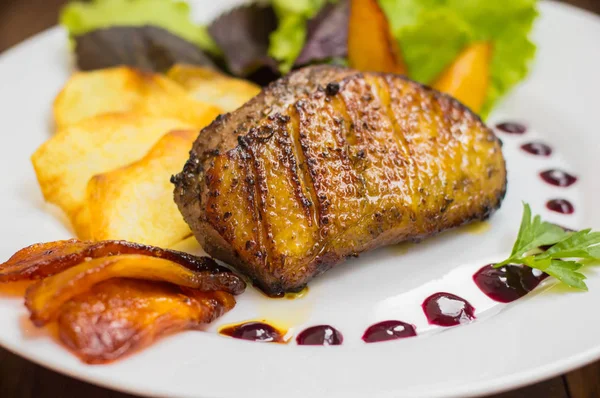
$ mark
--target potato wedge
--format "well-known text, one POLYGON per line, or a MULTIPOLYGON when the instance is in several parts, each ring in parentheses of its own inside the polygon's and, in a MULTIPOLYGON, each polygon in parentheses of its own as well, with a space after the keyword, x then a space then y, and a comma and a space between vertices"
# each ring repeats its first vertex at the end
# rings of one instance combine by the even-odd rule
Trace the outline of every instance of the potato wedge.
POLYGON ((91 287, 109 279, 120 278, 126 278, 165 282, 202 291, 212 291, 221 290, 222 286, 215 283, 214 275, 209 271, 194 271, 177 263, 164 259, 142 255, 132 254, 128 254, 97 258, 84 262, 35 283, 28 288, 25 297, 25 305, 29 309, 32 322, 37 326, 42 326, 55 319, 58 312, 63 304, 78 295, 89 291, 91 287))
POLYGON ((475 112, 481 111, 482 107, 485 102, 490 82, 490 66, 492 58, 492 47, 490 43, 484 42, 478 42, 471 45, 461 52, 454 62, 443 72, 433 84, 432 87, 442 92, 452 95, 475 112))
POLYGON ((204 256, 195 256, 184 252, 143 245, 124 241, 111 241, 91 242, 72 239, 61 241, 35 244, 18 251, 7 261, 0 265, 0 283, 29 280, 42 279, 59 273, 86 261, 92 259, 128 254, 136 254, 161 258, 178 264, 196 272, 208 272, 215 288, 235 294, 239 294, 243 292, 246 286, 244 281, 228 269, 219 265, 211 258, 204 256))
POLYGON ((90 218, 89 229, 89 239, 96 240, 122 239, 155 246, 168 247, 184 239, 192 234, 173 200, 173 186, 170 182, 170 177, 180 171, 189 157, 189 152, 198 134, 194 129, 187 131, 173 131, 163 136, 142 159, 131 164, 115 170, 95 175, 90 180, 87 187, 87 198, 85 204, 90 218))
POLYGON ((407 70, 399 47, 392 33, 386 16, 376 0, 351 0, 348 39, 348 60, 351 67, 363 71, 368 71, 388 73, 406 74, 407 70))
POLYGON ((148 151, 166 132, 176 129, 192 129, 194 126, 176 119, 160 118, 132 113, 123 113, 119 114, 106 114, 87 119, 60 131, 49 140, 40 146, 31 159, 45 200, 60 206, 73 222, 79 235, 87 235, 82 231, 88 222, 85 215, 78 215, 84 202, 88 182, 92 176, 126 165, 143 157, 148 151))
POLYGON ((73 75, 56 98, 54 104, 54 115, 58 130, 88 118, 102 114, 120 112, 137 112, 141 114, 158 117, 178 119, 198 128, 206 126, 221 112, 220 108, 195 100, 179 85, 162 75, 144 72, 128 67, 119 67, 89 72, 78 72, 73 75))
POLYGON ((226 112, 234 111, 260 92, 261 88, 257 85, 246 80, 233 78, 225 75, 209 68, 186 65, 176 65, 168 71, 167 76, 184 87, 187 92, 196 99, 206 103, 218 106, 226 112))
POLYGON ((149 345, 162 336, 184 330, 192 330, 213 321, 234 307, 235 298, 226 292, 201 292, 168 284, 135 280, 115 279, 98 284, 86 292, 70 300, 61 307, 58 318, 58 327, 60 339, 69 349, 83 361, 89 364, 107 363, 123 357, 149 345))

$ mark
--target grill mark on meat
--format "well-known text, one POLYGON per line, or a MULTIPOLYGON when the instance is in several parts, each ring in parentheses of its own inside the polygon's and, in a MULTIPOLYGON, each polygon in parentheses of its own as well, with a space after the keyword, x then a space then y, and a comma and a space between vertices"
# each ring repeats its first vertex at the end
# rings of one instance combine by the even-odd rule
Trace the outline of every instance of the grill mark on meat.
MULTIPOLYGON (((408 149, 407 144, 398 128, 397 121, 393 115, 391 108, 391 102, 390 89, 385 80, 380 76, 376 76, 371 79, 366 80, 371 82, 375 95, 379 101, 381 113, 382 122, 388 126, 391 133, 387 139, 385 144, 389 145, 395 171, 399 174, 402 185, 400 188, 404 199, 404 206, 411 207, 413 191, 411 186, 411 182, 414 177, 414 171, 413 169, 414 163, 411 158, 408 149)), ((417 210, 413 208, 411 211, 417 210)))
POLYGON ((352 79, 345 79, 340 86, 342 87, 332 101, 332 105, 336 112, 333 116, 333 120, 338 129, 338 144, 341 149, 340 153, 343 157, 343 161, 351 167, 356 174, 357 178, 357 184, 356 189, 359 197, 364 197, 367 192, 365 182, 358 164, 365 158, 365 154, 368 149, 365 144, 364 138, 362 135, 362 129, 360 125, 360 121, 350 115, 350 110, 353 104, 351 100, 347 100, 348 85, 352 83, 352 79))
POLYGON ((435 225, 441 221, 436 218, 441 215, 436 209, 435 201, 437 193, 431 191, 430 186, 434 186, 439 189, 438 184, 445 179, 444 168, 439 167, 439 163, 431 160, 439 158, 438 150, 443 150, 447 152, 447 147, 441 148, 435 143, 440 139, 436 137, 439 133, 437 124, 432 123, 429 114, 437 101, 434 94, 421 86, 411 82, 399 88, 388 78, 388 86, 395 94, 392 104, 393 113, 399 122, 401 134, 407 143, 414 172, 411 182, 414 202, 412 215, 415 222, 423 225, 424 234, 433 233, 435 229, 435 225), (431 128, 424 130, 420 127, 424 124, 431 128), (416 103, 420 112, 413 112, 416 103))
POLYGON ((311 178, 307 174, 301 165, 306 164, 304 153, 300 148, 300 144, 298 134, 298 117, 293 108, 290 108, 291 117, 287 121, 279 138, 278 143, 285 155, 288 165, 287 169, 289 173, 293 186, 296 199, 302 208, 307 219, 309 227, 318 224, 317 215, 317 208, 319 204, 314 193, 315 189, 311 178))
POLYGON ((341 94, 346 106, 346 112, 355 127, 357 145, 354 150, 355 164, 366 187, 369 197, 386 197, 390 195, 402 195, 401 186, 403 182, 402 163, 394 142, 390 137, 392 129, 390 122, 381 111, 382 105, 375 87, 372 82, 365 80, 353 80, 350 87, 341 94))
POLYGON ((351 146, 346 137, 353 138, 355 142, 357 139, 355 130, 344 135, 344 126, 343 119, 338 118, 338 113, 342 113, 348 116, 347 108, 345 104, 340 101, 337 107, 333 107, 334 111, 329 114, 334 126, 332 131, 337 142, 337 148, 342 149, 338 151, 342 163, 349 173, 352 178, 351 183, 348 184, 350 188, 354 190, 354 196, 361 198, 364 198, 367 190, 366 189, 365 181, 357 174, 352 161, 350 151, 351 146))
POLYGON ((411 161, 408 149, 408 145, 404 139, 403 135, 400 133, 397 121, 393 114, 391 107, 391 98, 390 89, 385 80, 381 76, 377 76, 365 79, 371 84, 374 91, 375 96, 378 100, 379 106, 382 111, 381 116, 386 124, 390 125, 391 134, 387 141, 387 143, 390 147, 397 162, 396 165, 402 171, 405 184, 404 189, 408 189, 406 179, 410 178, 410 172, 406 172, 408 167, 410 171, 411 161))
POLYGON ((414 213, 416 213, 418 207, 418 203, 413 203, 411 199, 415 197, 417 191, 413 185, 419 170, 414 158, 414 150, 412 150, 410 143, 405 136, 406 127, 401 124, 407 123, 410 112, 406 108, 401 106, 402 98, 402 94, 397 90, 390 77, 386 76, 380 77, 381 87, 381 92, 387 93, 387 102, 385 96, 383 101, 385 105, 384 108, 392 126, 393 137, 397 147, 403 159, 403 163, 406 170, 405 188, 407 191, 408 201, 407 205, 411 205, 411 214, 410 216, 413 222, 415 219, 414 213))
POLYGON ((305 165, 306 169, 301 171, 308 187, 308 181, 311 182, 309 190, 315 206, 315 210, 313 218, 316 220, 318 226, 322 228, 322 216, 326 213, 327 209, 322 200, 323 196, 319 197, 319 195, 322 190, 318 181, 317 169, 314 165, 316 161, 310 154, 309 140, 303 127, 304 112, 305 103, 302 99, 294 104, 294 110, 297 117, 297 127, 295 130, 297 133, 296 141, 301 151, 296 151, 298 162, 305 165))
MULTIPOLYGON (((354 126, 355 145, 353 149, 354 166, 359 177, 365 186, 368 202, 366 206, 366 214, 348 230, 364 228, 369 231, 368 239, 375 239, 391 229, 398 231, 405 230, 407 223, 403 221, 404 215, 402 209, 406 201, 407 195, 405 188, 407 178, 404 167, 405 162, 402 158, 393 134, 392 122, 387 115, 381 97, 388 94, 379 88, 376 79, 364 78, 349 81, 341 95, 345 108, 345 114, 354 126)), ((338 240, 347 239, 342 236, 338 240)))
POLYGON ((266 197, 265 174, 259 160, 259 151, 263 146, 253 145, 254 137, 251 137, 253 131, 251 131, 248 138, 244 138, 242 147, 245 154, 246 176, 244 184, 248 192, 248 197, 251 203, 251 212, 257 231, 257 249, 253 254, 260 262, 263 266, 270 267, 271 249, 270 228, 263 218, 265 207, 266 197))
POLYGON ((343 80, 338 86, 338 90, 335 96, 329 97, 333 107, 337 110, 337 114, 335 115, 333 120, 339 127, 342 132, 347 148, 352 148, 358 144, 356 132, 356 125, 354 121, 352 121, 348 113, 347 105, 344 99, 343 93, 346 86, 351 79, 348 78, 343 80))
POLYGON ((347 146, 350 153, 351 163, 356 174, 359 185, 358 191, 364 202, 363 216, 354 220, 343 233, 335 237, 331 243, 334 245, 347 239, 350 231, 363 227, 368 227, 370 236, 374 236, 373 225, 373 212, 371 208, 371 199, 375 193, 369 181, 369 173, 377 168, 376 162, 379 155, 369 131, 368 123, 364 116, 368 113, 367 108, 372 98, 363 94, 364 88, 360 83, 361 80, 347 79, 342 90, 339 95, 339 104, 337 108, 343 112, 343 117, 350 121, 346 135, 349 145, 347 146))
MULTIPOLYGON (((321 91, 315 95, 315 101, 300 100, 295 105, 299 118, 299 136, 300 146, 304 154, 309 172, 315 187, 315 191, 319 205, 318 216, 321 238, 327 241, 327 237, 339 227, 344 227, 347 222, 351 220, 353 214, 347 210, 358 203, 357 198, 358 179, 352 167, 348 153, 346 142, 340 127, 336 122, 329 102, 325 100, 325 93, 321 91)), ((352 212, 361 210, 354 208, 352 212)))
MULTIPOLYGON (((217 174, 210 171, 204 176, 208 193, 207 192, 206 206, 207 207, 206 214, 207 220, 214 225, 219 225, 219 231, 225 240, 232 241, 234 238, 234 232, 225 226, 220 226, 221 215, 222 211, 216 198, 221 194, 221 183, 222 181, 217 174)), ((235 162, 236 158, 233 155, 230 159, 235 162)))

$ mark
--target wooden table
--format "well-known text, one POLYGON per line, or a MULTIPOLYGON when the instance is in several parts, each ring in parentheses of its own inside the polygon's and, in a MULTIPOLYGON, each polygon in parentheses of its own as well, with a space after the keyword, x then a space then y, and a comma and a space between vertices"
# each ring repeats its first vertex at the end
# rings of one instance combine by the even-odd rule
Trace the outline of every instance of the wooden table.
MULTIPOLYGON (((0 398, 58 398, 78 397, 94 398, 98 397, 109 398, 127 398, 132 396, 111 391, 82 382, 59 374, 36 365, 5 350, 0 347, 0 398)), ((58 9, 67 0, 0 0, 0 52, 30 36, 55 24, 57 20, 58 9)), ((487 398, 593 398, 600 397, 600 361, 584 368, 529 387, 487 398)), ((600 0, 567 0, 567 2, 600 14, 600 0)))

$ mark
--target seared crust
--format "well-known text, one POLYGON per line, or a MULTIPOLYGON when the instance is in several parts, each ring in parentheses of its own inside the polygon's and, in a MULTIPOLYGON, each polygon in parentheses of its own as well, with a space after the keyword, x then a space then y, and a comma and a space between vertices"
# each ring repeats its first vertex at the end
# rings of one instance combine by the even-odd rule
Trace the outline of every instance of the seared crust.
POLYGON ((321 66, 302 69, 275 83, 239 110, 219 118, 201 133, 182 173, 175 177, 175 200, 197 238, 209 254, 235 266, 268 294, 301 290, 309 280, 350 256, 382 246, 408 240, 416 240, 471 221, 485 219, 500 206, 506 187, 506 171, 499 141, 478 117, 454 99, 399 76, 356 72, 349 69, 321 66))

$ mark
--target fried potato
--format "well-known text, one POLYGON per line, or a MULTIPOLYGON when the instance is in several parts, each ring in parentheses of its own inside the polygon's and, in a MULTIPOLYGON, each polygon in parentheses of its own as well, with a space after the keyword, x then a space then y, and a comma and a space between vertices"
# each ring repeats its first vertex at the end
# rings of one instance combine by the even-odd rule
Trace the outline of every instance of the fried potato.
POLYGON ((74 298, 62 306, 58 318, 58 326, 60 339, 69 349, 83 361, 90 364, 97 364, 113 361, 149 345, 162 336, 184 330, 196 329, 204 324, 211 322, 235 306, 235 299, 230 294, 223 292, 200 292, 164 283, 149 282, 123 279, 115 279, 98 284, 85 293, 74 298))
POLYGON ((200 257, 179 251, 171 250, 124 241, 111 241, 91 242, 72 239, 61 241, 35 244, 18 251, 7 261, 0 265, 0 283, 38 279, 42 279, 59 273, 88 260, 126 254, 136 254, 164 259, 178 264, 196 272, 204 272, 210 274, 210 278, 216 289, 238 294, 242 293, 246 286, 244 281, 228 269, 217 264, 213 259, 204 256, 200 257))
POLYGON ((155 117, 178 119, 198 128, 208 125, 221 111, 218 107, 193 99, 181 86, 159 74, 145 72, 129 67, 119 67, 89 72, 78 72, 73 75, 56 98, 54 104, 54 118, 59 129, 100 114, 120 112, 134 112, 155 117))
POLYGON ((260 92, 261 88, 257 85, 246 80, 233 78, 225 75, 209 68, 186 65, 175 65, 168 71, 167 76, 185 88, 189 94, 198 100, 218 106, 226 112, 234 111, 260 92))
POLYGON ((49 140, 40 146, 31 159, 43 194, 46 200, 59 206, 71 218, 79 235, 85 238, 84 228, 89 222, 85 219, 87 215, 78 215, 84 201, 88 182, 92 176, 126 165, 143 157, 148 151, 165 133, 174 129, 190 129, 194 126, 176 119, 160 118, 132 113, 106 114, 87 119, 60 131, 49 140))
POLYGON ((55 319, 57 313, 62 305, 74 297, 87 291, 93 286, 110 279, 119 278, 126 278, 166 282, 202 291, 214 291, 226 289, 210 271, 194 271, 177 263, 161 258, 135 254, 126 254, 106 257, 102 257, 83 262, 54 275, 37 282, 28 288, 25 297, 25 305, 29 309, 32 322, 37 326, 42 326, 55 319))
POLYGON ((351 67, 362 71, 367 71, 402 74, 406 74, 407 70, 399 47, 393 35, 386 16, 376 0, 351 0, 348 37, 348 59, 351 67))
POLYGON ((189 152, 198 134, 198 131, 174 131, 167 134, 157 142, 147 155, 135 163, 92 177, 87 186, 87 197, 85 205, 89 216, 89 238, 93 240, 122 239, 157 246, 168 247, 191 235, 191 231, 178 209, 173 199, 173 186, 170 182, 170 177, 182 170, 183 166, 189 157, 189 152))
POLYGON ((91 217, 88 206, 82 205, 71 217, 71 223, 77 237, 82 240, 91 240, 91 217))

